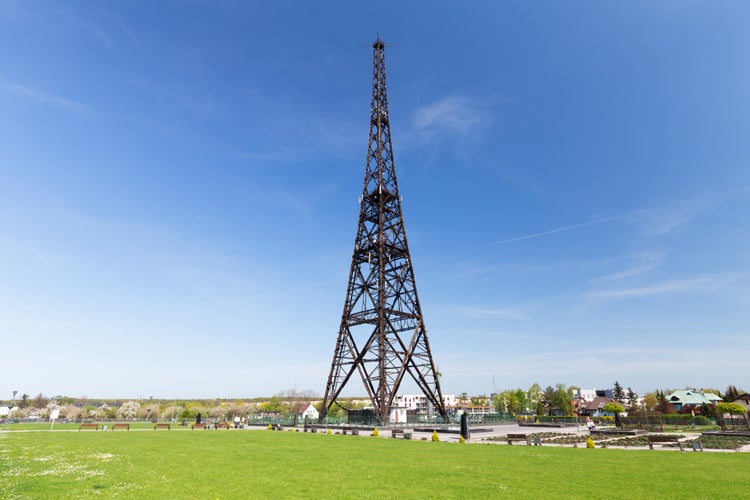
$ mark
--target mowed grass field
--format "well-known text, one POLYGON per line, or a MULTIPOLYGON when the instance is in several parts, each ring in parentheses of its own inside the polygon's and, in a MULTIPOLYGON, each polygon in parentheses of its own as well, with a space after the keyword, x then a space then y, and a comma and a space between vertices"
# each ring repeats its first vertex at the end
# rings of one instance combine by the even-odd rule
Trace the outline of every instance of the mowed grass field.
POLYGON ((22 431, 0 433, 0 498, 194 498, 198 499, 271 498, 472 498, 485 497, 564 498, 747 498, 750 481, 750 454, 543 447, 398 440, 372 437, 261 431, 186 431, 142 431, 62 431, 58 432, 22 431))

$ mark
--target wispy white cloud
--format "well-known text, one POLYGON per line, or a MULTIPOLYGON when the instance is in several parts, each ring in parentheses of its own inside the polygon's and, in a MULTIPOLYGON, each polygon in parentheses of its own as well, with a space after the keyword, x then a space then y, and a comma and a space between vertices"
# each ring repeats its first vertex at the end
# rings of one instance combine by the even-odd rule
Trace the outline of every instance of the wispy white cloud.
POLYGON ((631 257, 633 263, 624 269, 604 275, 595 279, 595 281, 615 281, 639 276, 647 273, 657 268, 664 258, 667 253, 660 251, 653 251, 649 252, 640 252, 631 257))
POLYGON ((651 235, 662 235, 671 233, 686 225, 701 211, 706 208, 707 203, 699 199, 691 199, 656 208, 644 212, 633 222, 645 233, 651 235))
POLYGON ((398 134, 401 143, 405 143, 408 148, 410 144, 423 145, 427 143, 454 141, 463 142, 468 138, 474 136, 491 123, 491 117, 487 109, 480 101, 467 97, 455 95, 451 95, 417 108, 413 113, 410 130, 398 134))
POLYGON ((656 283, 647 286, 593 291, 585 295, 590 299, 614 300, 634 298, 667 294, 675 294, 693 292, 697 291, 702 292, 709 291, 721 288, 734 282, 741 278, 741 275, 735 274, 727 275, 707 275, 699 276, 694 278, 673 280, 656 283))
POLYGON ((459 96, 447 96, 431 104, 418 108, 414 113, 413 121, 416 128, 421 130, 434 129, 444 129, 463 134, 469 133, 478 126, 487 122, 487 117, 485 112, 481 110, 477 103, 468 98, 459 96))
POLYGON ((80 112, 89 112, 87 106, 80 102, 58 95, 8 81, 0 77, 0 91, 35 101, 40 104, 49 105, 66 110, 80 112))
POLYGON ((473 306, 460 308, 460 311, 463 315, 471 317, 487 317, 509 319, 527 319, 526 313, 519 309, 505 308, 485 308, 473 306))

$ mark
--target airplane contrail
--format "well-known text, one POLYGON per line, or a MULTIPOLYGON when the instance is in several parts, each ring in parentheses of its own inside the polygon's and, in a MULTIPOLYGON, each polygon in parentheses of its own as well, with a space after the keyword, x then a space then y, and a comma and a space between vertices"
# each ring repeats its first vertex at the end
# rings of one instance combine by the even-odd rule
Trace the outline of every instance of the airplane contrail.
POLYGON ((520 236, 495 242, 489 244, 490 246, 516 242, 557 233, 594 225, 626 217, 656 210, 663 207, 652 208, 642 209, 593 220, 581 223, 561 227, 541 232, 520 236))

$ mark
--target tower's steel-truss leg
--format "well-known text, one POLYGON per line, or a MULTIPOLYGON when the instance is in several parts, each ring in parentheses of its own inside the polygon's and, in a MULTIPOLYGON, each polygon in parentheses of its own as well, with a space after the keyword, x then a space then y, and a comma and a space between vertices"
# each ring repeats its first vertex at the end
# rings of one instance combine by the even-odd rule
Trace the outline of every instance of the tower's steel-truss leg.
POLYGON ((411 377, 437 413, 447 420, 447 415, 442 396, 439 377, 432 355, 420 306, 406 236, 393 158, 386 92, 384 44, 379 38, 373 45, 373 70, 370 127, 365 175, 356 237, 343 313, 325 393, 321 415, 322 420, 356 371, 360 376, 380 422, 387 422, 394 399, 404 377, 411 377))

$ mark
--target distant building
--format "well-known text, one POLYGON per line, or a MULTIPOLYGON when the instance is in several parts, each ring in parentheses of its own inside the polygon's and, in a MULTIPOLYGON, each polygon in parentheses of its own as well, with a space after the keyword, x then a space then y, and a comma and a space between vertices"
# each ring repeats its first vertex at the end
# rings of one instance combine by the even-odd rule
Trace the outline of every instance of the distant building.
MULTIPOLYGON (((400 394, 395 397, 391 408, 394 409, 396 408, 409 410, 413 410, 415 414, 422 416, 432 415, 434 412, 432 406, 426 396, 422 394, 406 394, 402 395, 400 394)), ((456 397, 453 395, 443 395, 443 403, 446 408, 456 407, 456 397)))
POLYGON ((740 395, 732 402, 742 405, 750 412, 750 394, 746 393, 744 393, 740 395))
MULTIPOLYGON (((597 395, 597 389, 578 389, 574 391, 573 398, 576 399, 582 400, 588 403, 594 400, 597 395)), ((604 394, 601 395, 604 396, 604 394)))
POLYGON ((607 403, 612 402, 619 404, 614 399, 606 397, 601 396, 597 396, 590 402, 584 406, 581 407, 579 411, 579 415, 586 416, 598 417, 607 415, 614 416, 613 414, 605 412, 603 408, 607 403))
POLYGON ((314 420, 317 421, 319 417, 319 412, 312 404, 308 404, 303 407, 297 411, 298 418, 304 421, 306 418, 309 422, 314 420))
POLYGON ((704 405, 712 406, 723 400, 720 397, 714 393, 696 389, 688 389, 684 390, 678 390, 673 392, 667 396, 667 400, 674 408, 678 412, 680 412, 687 408, 695 408, 704 405))

